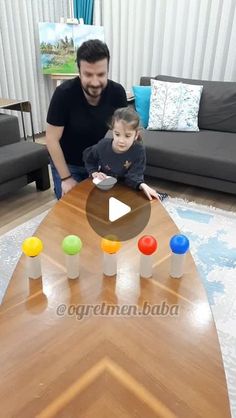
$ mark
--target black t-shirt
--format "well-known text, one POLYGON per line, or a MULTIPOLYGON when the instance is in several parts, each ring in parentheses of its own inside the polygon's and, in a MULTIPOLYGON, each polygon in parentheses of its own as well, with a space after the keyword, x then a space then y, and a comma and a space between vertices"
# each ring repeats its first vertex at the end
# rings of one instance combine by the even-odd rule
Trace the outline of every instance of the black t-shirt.
POLYGON ((81 85, 80 78, 76 78, 66 81, 56 88, 49 107, 47 118, 48 123, 55 126, 64 126, 63 134, 60 140, 61 147, 63 151, 66 162, 70 164, 79 165, 83 165, 82 154, 84 149, 95 144, 104 137, 108 129, 108 124, 115 109, 127 106, 126 94, 124 88, 119 84, 113 81, 109 80, 107 86, 103 92, 100 100, 98 106, 93 106, 88 103, 84 95, 81 85))

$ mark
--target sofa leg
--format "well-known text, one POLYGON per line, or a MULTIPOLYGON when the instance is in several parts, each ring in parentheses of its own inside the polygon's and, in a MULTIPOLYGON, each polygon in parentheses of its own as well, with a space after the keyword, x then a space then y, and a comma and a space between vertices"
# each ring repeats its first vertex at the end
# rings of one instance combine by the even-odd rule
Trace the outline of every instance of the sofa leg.
POLYGON ((35 181, 36 181, 36 186, 37 190, 43 191, 49 189, 50 187, 50 183, 49 174, 48 165, 45 166, 41 168, 42 169, 37 170, 35 181))

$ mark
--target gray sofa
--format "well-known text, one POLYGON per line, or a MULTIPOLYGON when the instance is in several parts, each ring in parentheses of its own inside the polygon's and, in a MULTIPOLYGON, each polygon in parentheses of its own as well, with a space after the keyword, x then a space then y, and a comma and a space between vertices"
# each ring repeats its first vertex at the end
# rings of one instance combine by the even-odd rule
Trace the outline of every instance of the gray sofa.
MULTIPOLYGON (((147 162, 146 175, 158 178, 179 182, 229 193, 236 194, 236 82, 221 82, 186 79, 160 75, 152 78, 164 81, 175 82, 182 82, 190 84, 198 84, 203 85, 203 89, 200 103, 199 114, 199 132, 154 131, 144 130, 142 134, 147 154, 147 162)), ((140 85, 150 85, 150 77, 141 77, 140 85)))
POLYGON ((16 190, 21 187, 35 181, 38 190, 45 190, 49 188, 50 184, 48 168, 49 159, 47 150, 45 146, 34 142, 25 141, 20 139, 20 135, 18 121, 17 117, 4 114, 0 114, 0 196, 16 190))

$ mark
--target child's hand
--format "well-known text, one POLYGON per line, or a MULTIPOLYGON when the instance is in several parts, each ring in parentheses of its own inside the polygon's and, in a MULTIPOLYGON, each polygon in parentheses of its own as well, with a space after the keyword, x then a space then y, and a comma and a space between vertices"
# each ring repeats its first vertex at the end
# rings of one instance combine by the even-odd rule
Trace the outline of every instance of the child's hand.
POLYGON ((157 192, 146 184, 145 183, 141 183, 141 185, 139 187, 145 194, 148 198, 150 200, 152 200, 152 196, 153 197, 159 200, 159 197, 157 192))
POLYGON ((107 176, 107 175, 101 172, 93 172, 92 175, 93 178, 99 178, 97 179, 102 180, 106 178, 107 176))

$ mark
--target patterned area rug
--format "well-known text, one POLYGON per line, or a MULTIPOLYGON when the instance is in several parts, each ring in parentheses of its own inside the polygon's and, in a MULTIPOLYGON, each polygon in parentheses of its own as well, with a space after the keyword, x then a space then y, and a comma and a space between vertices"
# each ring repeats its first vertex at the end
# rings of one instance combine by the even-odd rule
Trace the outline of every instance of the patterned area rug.
POLYGON ((32 235, 46 215, 49 211, 45 211, 45 212, 13 229, 0 237, 0 305, 1 303, 11 277, 15 268, 19 258, 22 252, 21 249, 22 242, 28 237, 32 235))
POLYGON ((226 375, 231 406, 232 417, 236 418, 236 214, 234 213, 191 203, 180 199, 169 199, 165 203, 165 207, 181 232, 187 236, 190 241, 191 251, 205 288, 215 321, 221 348, 226 375))
MULTIPOLYGON (((187 235, 190 241, 192 254, 206 290, 216 324, 224 363, 231 405, 232 417, 236 418, 236 214, 188 202, 181 199, 175 199, 169 198, 164 205, 181 232, 187 235)), ((21 253, 21 243, 27 237, 33 234, 35 230, 47 213, 46 211, 40 215, 0 237, 0 304, 10 279, 21 253)))

